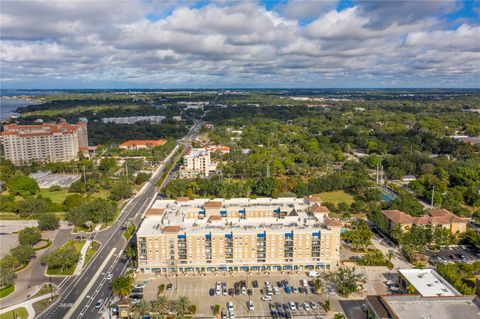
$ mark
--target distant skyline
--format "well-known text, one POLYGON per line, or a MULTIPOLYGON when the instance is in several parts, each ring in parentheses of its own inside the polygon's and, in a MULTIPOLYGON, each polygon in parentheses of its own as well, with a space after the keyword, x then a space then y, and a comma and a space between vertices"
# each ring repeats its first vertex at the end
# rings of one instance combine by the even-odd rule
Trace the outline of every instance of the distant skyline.
POLYGON ((238 88, 480 88, 480 1, 467 0, 365 1, 361 0, 289 1, 155 1, 151 0, 119 1, 66 0, 62 1, 1 0, 0 5, 0 83, 2 88, 35 89, 62 89, 95 88, 103 89, 238 88))

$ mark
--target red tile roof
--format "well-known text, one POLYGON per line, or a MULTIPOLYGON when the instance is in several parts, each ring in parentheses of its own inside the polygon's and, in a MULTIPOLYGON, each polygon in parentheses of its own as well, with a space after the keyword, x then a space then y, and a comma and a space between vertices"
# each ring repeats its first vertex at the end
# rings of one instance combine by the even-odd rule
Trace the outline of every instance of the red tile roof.
POLYGON ((120 147, 142 146, 150 146, 154 147, 157 146, 161 146, 167 143, 167 141, 163 139, 158 139, 160 140, 129 140, 121 144, 120 143, 120 147))
POLYGON ((188 197, 177 197, 176 200, 178 202, 185 202, 190 200, 190 198, 188 197))
POLYGON ((310 208, 310 209, 312 213, 330 213, 329 209, 325 206, 315 205, 310 208))
POLYGON ((205 207, 203 208, 221 208, 222 206, 222 202, 220 201, 208 201, 206 202, 205 202, 203 206, 205 207))
POLYGON ((222 216, 214 215, 216 216, 210 216, 207 221, 209 222, 216 221, 220 221, 222 218, 222 216))
POLYGON ((165 209, 161 208, 151 208, 147 211, 146 216, 150 216, 154 215, 159 216, 163 215, 165 211, 165 209))
POLYGON ((331 219, 327 217, 327 218, 324 219, 325 224, 330 227, 341 227, 342 225, 342 224, 339 220, 335 219, 331 219))
POLYGON ((181 227, 182 226, 166 226, 162 229, 163 233, 178 233, 180 231, 181 227))
POLYGON ((445 209, 432 209, 426 214, 422 216, 414 217, 409 215, 404 212, 397 210, 383 210, 382 212, 384 216, 393 222, 397 224, 402 224, 406 225, 410 224, 421 225, 448 225, 454 223, 467 223, 469 219, 462 218, 456 215, 445 209))

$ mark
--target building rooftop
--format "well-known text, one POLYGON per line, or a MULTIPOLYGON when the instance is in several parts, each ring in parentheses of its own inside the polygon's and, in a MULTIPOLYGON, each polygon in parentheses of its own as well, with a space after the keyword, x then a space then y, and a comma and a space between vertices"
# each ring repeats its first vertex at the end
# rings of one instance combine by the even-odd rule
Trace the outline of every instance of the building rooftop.
POLYGON ((186 152, 185 156, 196 157, 197 157, 209 154, 209 151, 205 149, 201 148, 189 148, 186 152))
POLYGON ((175 200, 157 200, 147 213, 138 231, 139 236, 153 235, 171 231, 170 227, 176 227, 176 232, 191 233, 197 233, 214 232, 225 233, 233 231, 236 233, 251 232, 255 230, 261 231, 267 229, 272 231, 285 232, 306 229, 323 229, 327 232, 330 227, 338 227, 342 224, 337 220, 328 218, 326 214, 318 214, 314 215, 310 213, 308 199, 288 197, 284 198, 263 198, 251 199, 247 198, 217 199, 195 199, 179 198, 175 200), (198 217, 206 209, 218 210, 218 215, 208 215, 204 218, 198 217), (250 217, 248 212, 253 213, 271 211, 273 216, 250 217), (246 218, 240 217, 240 212, 246 210, 246 218), (149 213, 158 211, 163 213, 149 213))
POLYGON ((4 131, 0 134, 4 136, 14 135, 22 137, 47 136, 57 134, 72 134, 76 132, 80 126, 84 126, 87 124, 83 122, 79 122, 76 124, 70 124, 64 121, 61 121, 57 123, 45 123, 37 125, 19 125, 14 123, 4 125, 4 131))
POLYGON ((474 296, 444 297, 425 298, 417 295, 393 295, 389 296, 381 296, 382 303, 387 306, 389 316, 383 318, 416 319, 435 319, 470 318, 468 319, 480 318, 480 310, 478 298, 474 298, 474 296))
POLYGON ((461 294, 451 285, 433 269, 400 269, 399 272, 418 292, 422 297, 454 296, 460 296, 461 294))
POLYGON ((447 225, 453 223, 467 223, 469 219, 462 218, 445 209, 432 209, 426 214, 422 216, 416 217, 409 215, 403 211, 395 210, 382 210, 383 215, 392 221, 397 224, 407 224, 426 225, 430 224, 435 225, 447 225))
POLYGON ((120 144, 120 147, 142 146, 150 146, 154 147, 157 146, 161 146, 167 143, 167 141, 163 139, 158 139, 160 140, 129 140, 124 142, 120 144))

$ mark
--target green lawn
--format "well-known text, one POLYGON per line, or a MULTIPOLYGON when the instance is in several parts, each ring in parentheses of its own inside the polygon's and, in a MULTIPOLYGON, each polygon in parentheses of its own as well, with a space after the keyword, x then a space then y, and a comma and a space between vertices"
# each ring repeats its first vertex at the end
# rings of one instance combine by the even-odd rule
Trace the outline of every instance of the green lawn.
POLYGON ((9 286, 8 286, 4 288, 0 289, 0 298, 3 298, 7 296, 15 291, 15 286, 13 285, 9 286))
POLYGON ((53 191, 53 192, 48 189, 41 189, 40 191, 40 195, 44 197, 49 198, 55 203, 62 204, 64 200, 67 196, 72 194, 73 193, 69 193, 67 188, 63 188, 62 190, 58 191, 53 191))
POLYGON ((350 205, 354 201, 354 197, 344 191, 335 191, 331 192, 328 192, 320 193, 313 196, 319 196, 321 199, 323 203, 328 202, 338 205, 341 202, 345 202, 350 205))
POLYGON ((0 212, 0 220, 26 220, 30 218, 23 218, 21 217, 17 214, 13 212, 0 212))
MULTIPOLYGON (((76 266, 76 264, 63 270, 56 268, 52 268, 48 267, 47 270, 47 274, 50 275, 72 275, 75 270, 76 266)), ((74 241, 74 246, 77 252, 80 252, 85 242, 85 240, 81 240, 83 241, 74 241)), ((72 241, 70 241, 65 244, 66 246, 67 244, 72 241)))
POLYGON ((96 242, 92 242, 87 250, 86 254, 85 259, 84 265, 88 264, 88 263, 94 255, 94 253, 98 250, 99 246, 100 245, 96 242))
POLYGON ((27 319, 28 317, 28 313, 25 307, 20 307, 2 314, 0 315, 0 319, 27 319))

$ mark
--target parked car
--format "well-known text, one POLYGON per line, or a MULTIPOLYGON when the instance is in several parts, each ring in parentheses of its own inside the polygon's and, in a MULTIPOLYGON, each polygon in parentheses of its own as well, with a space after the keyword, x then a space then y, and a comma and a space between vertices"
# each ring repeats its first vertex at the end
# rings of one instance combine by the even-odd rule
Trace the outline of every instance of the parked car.
POLYGON ((311 303, 310 301, 310 305, 313 310, 317 309, 317 304, 316 303, 312 301, 311 303))
POLYGON ((247 289, 247 295, 251 295, 250 296, 253 294, 253 290, 251 289, 247 289))
POLYGON ((216 289, 212 288, 210 289, 209 290, 209 296, 214 296, 215 294, 215 290, 216 289))
POLYGON ((261 300, 266 301, 271 301, 272 299, 272 297, 268 295, 264 295, 266 296, 262 296, 261 300))
POLYGON ((294 302, 292 301, 290 301, 289 304, 289 308, 293 311, 295 311, 297 308, 294 302))
POLYGON ((279 289, 277 287, 273 287, 273 291, 274 295, 278 295, 279 293, 279 289))
POLYGON ((256 280, 252 281, 252 284, 253 288, 258 288, 259 287, 258 282, 259 281, 256 280))
POLYGON ((290 287, 289 286, 285 286, 284 289, 285 293, 289 294, 293 292, 292 291, 290 287))
POLYGON ((228 295, 228 291, 226 287, 223 287, 222 291, 222 295, 224 295, 224 296, 228 295))
POLYGON ((167 291, 171 291, 173 288, 173 284, 169 283, 168 285, 167 283, 166 289, 167 291))
POLYGON ((241 288, 241 294, 244 295, 246 294, 246 289, 243 285, 241 288))
POLYGON ((308 302, 304 302, 303 306, 306 311, 311 311, 311 308, 309 303, 308 302))
POLYGON ((229 288, 228 290, 228 294, 229 296, 233 296, 234 294, 234 289, 233 288, 229 288))
POLYGON ((233 312, 234 311, 234 307, 233 302, 229 301, 228 303, 227 301, 227 309, 229 312, 233 312))
POLYGON ((252 301, 248 301, 247 303, 247 307, 249 311, 254 311, 255 309, 254 305, 252 301))

